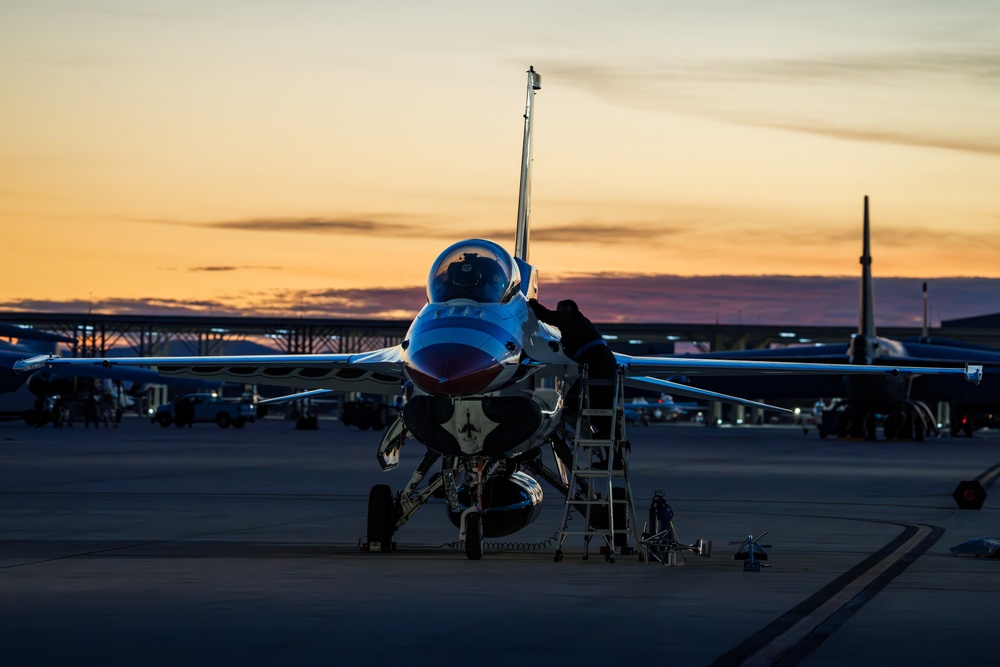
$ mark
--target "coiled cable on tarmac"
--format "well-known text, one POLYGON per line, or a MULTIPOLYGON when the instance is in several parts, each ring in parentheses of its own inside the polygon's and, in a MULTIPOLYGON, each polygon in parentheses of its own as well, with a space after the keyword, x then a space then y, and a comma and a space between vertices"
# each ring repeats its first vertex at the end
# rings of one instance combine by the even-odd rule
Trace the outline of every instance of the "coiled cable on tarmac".
MULTIPOLYGON (((557 530, 553 535, 541 542, 511 542, 483 541, 483 547, 484 551, 538 551, 551 549, 558 538, 559 534, 557 530)), ((464 539, 452 542, 443 544, 437 548, 444 548, 463 549, 465 545, 464 539)))

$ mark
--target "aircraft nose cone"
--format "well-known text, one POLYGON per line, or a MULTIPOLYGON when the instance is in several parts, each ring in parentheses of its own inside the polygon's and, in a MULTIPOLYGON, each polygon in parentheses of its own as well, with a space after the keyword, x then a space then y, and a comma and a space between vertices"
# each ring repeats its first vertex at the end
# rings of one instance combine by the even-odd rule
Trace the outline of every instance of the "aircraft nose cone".
POLYGON ((409 377, 417 387, 431 395, 454 397, 474 395, 486 389, 503 370, 503 366, 487 353, 480 349, 464 345, 444 345, 438 344, 417 350, 408 356, 407 364, 409 377))

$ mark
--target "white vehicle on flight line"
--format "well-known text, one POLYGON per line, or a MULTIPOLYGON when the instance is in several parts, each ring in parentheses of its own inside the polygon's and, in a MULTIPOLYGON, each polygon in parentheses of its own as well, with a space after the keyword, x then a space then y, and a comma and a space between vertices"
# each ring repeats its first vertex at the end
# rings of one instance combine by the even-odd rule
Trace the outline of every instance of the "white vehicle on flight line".
POLYGON ((181 396, 172 402, 159 405, 155 410, 150 410, 151 421, 165 428, 172 425, 183 427, 200 422, 213 422, 221 428, 228 428, 230 425, 237 429, 242 428, 248 421, 253 422, 256 416, 256 404, 246 401, 234 402, 225 400, 215 392, 202 392, 181 396))
MULTIPOLYGON (((483 538, 509 535, 536 519, 543 494, 535 473, 566 494, 576 493, 540 462, 544 448, 557 448, 564 396, 580 375, 580 366, 563 352, 560 330, 537 320, 527 302, 538 294, 538 269, 529 263, 529 222, 534 96, 540 88, 540 75, 530 67, 528 77, 514 255, 493 241, 478 239, 460 241, 445 249, 431 267, 427 287, 428 302, 419 312, 400 345, 359 354, 329 354, 71 359, 42 355, 16 362, 15 370, 81 364, 154 366, 162 376, 276 385, 308 389, 296 397, 346 391, 397 395, 405 386, 408 399, 400 417, 384 434, 378 454, 383 470, 398 466, 400 446, 412 439, 427 449, 405 488, 394 494, 386 484, 374 485, 369 496, 367 538, 373 549, 390 544, 396 531, 434 494, 444 491, 449 519, 457 526, 469 559, 482 558, 483 538), (439 460, 442 468, 425 486, 419 485, 439 460)), ((784 412, 788 410, 672 382, 657 376, 708 374, 735 375, 778 374, 949 374, 979 382, 982 368, 908 368, 633 356, 615 355, 627 386, 784 412)))

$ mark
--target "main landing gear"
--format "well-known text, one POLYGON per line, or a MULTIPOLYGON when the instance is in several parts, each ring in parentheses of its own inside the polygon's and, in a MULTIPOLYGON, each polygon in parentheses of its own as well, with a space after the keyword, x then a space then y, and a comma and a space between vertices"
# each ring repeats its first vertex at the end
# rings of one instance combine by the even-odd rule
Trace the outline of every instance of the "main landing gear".
MULTIPOLYGON (((464 465, 451 457, 447 457, 443 465, 445 473, 433 476, 427 484, 418 490, 420 484, 441 455, 428 450, 414 472, 406 487, 397 494, 393 494, 390 485, 379 484, 372 487, 369 494, 367 518, 367 541, 361 546, 364 551, 381 552, 394 550, 393 536, 423 504, 433 496, 441 494, 447 477, 453 480, 455 476, 464 470, 464 465)), ((481 521, 478 530, 481 532, 481 521)))
MULTIPOLYGON (((459 528, 459 540, 463 542, 466 555, 469 560, 479 560, 483 557, 486 532, 484 525, 485 507, 483 497, 483 487, 488 484, 490 496, 495 502, 508 497, 504 492, 519 483, 538 488, 536 503, 541 501, 540 487, 529 476, 512 471, 509 477, 489 479, 488 471, 497 475, 497 462, 483 459, 460 460, 455 457, 444 457, 441 474, 433 475, 425 486, 417 488, 434 464, 441 456, 428 450, 405 489, 394 495, 389 485, 381 484, 372 487, 369 495, 367 519, 367 541, 361 549, 371 552, 382 552, 395 550, 393 536, 423 504, 433 496, 444 497, 449 505, 449 513, 459 528), (464 474, 466 480, 460 490, 458 480, 464 474), (497 486, 505 481, 507 486, 497 486)), ((528 523, 534 514, 522 516, 524 524, 528 523)), ((496 531, 497 524, 491 524, 496 531)))
MULTIPOLYGON (((908 399, 895 406, 884 415, 883 430, 885 439, 921 441, 938 433, 936 421, 929 408, 923 402, 908 399)), ((824 413, 822 422, 819 427, 819 434, 822 439, 830 435, 840 438, 853 438, 873 441, 877 439, 877 417, 875 412, 864 410, 863 406, 856 406, 845 400, 839 403, 835 408, 824 413)))
POLYGON ((380 484, 372 487, 369 496, 368 506, 367 525, 368 550, 373 552, 390 551, 394 548, 392 539, 396 526, 396 511, 395 502, 389 485, 380 484))

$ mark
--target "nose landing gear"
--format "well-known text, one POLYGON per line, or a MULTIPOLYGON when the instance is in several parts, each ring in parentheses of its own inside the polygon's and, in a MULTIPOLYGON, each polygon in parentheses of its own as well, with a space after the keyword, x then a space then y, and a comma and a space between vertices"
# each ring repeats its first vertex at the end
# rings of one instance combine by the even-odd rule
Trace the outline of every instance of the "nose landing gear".
POLYGON ((476 507, 467 509, 463 514, 463 519, 465 526, 463 533, 464 539, 466 556, 470 560, 478 560, 482 559, 483 553, 483 538, 482 515, 476 507))

